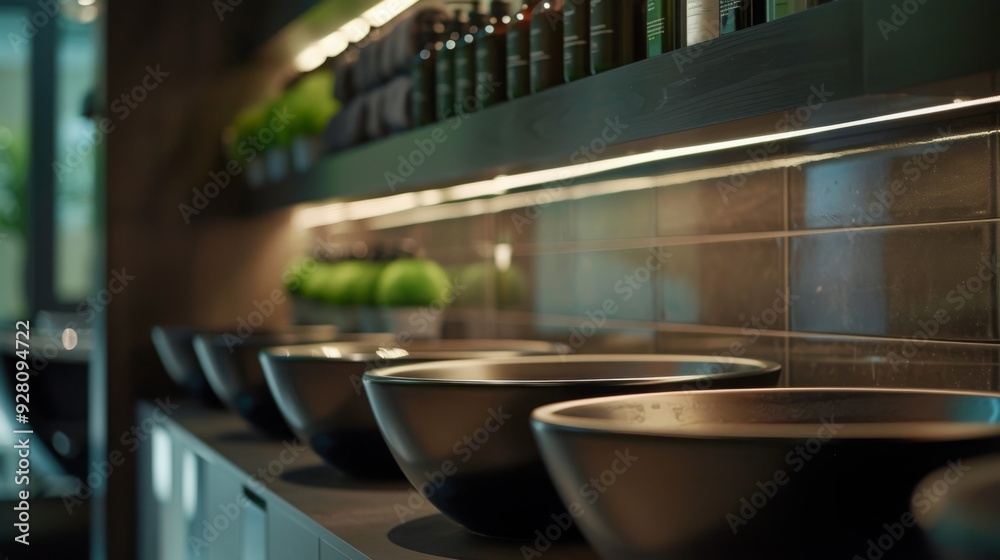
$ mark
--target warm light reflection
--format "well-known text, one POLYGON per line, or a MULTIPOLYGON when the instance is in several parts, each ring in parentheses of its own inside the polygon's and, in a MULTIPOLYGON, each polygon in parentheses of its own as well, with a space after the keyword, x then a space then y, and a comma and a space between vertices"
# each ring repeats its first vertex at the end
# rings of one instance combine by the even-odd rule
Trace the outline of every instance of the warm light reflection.
POLYGON ((507 271, 511 266, 513 251, 513 246, 509 243, 499 243, 494 248, 494 263, 498 271, 503 272, 507 271))
POLYGON ((332 58, 340 54, 347 49, 349 45, 349 41, 345 35, 339 31, 337 31, 328 35, 318 42, 324 51, 326 57, 332 58))
MULTIPOLYGON (((657 150, 580 164, 510 175, 502 175, 490 179, 416 193, 406 193, 355 202, 336 202, 305 207, 296 212, 297 227, 305 229, 325 226, 355 220, 380 217, 446 202, 455 202, 482 197, 495 197, 516 189, 564 181, 643 164, 785 140, 869 125, 970 108, 1000 102, 1000 95, 985 98, 941 105, 804 129, 682 147, 657 150)), ((729 166, 691 172, 673 173, 666 177, 688 181, 723 176, 736 170, 744 174, 769 168, 782 167, 848 155, 850 150, 756 162, 749 161, 729 166)), ((627 190, 629 182, 636 188, 647 188, 665 185, 663 177, 644 177, 634 179, 610 181, 572 187, 575 198, 600 194, 602 189, 609 193, 627 190)), ((450 203, 437 213, 456 214, 460 207, 450 203)), ((568 187, 552 187, 545 192, 561 191, 568 187)), ((512 208, 533 204, 532 201, 512 208)))
POLYGON ((350 42, 359 42, 365 38, 371 30, 372 26, 370 22, 362 17, 363 18, 355 18, 341 27, 338 31, 350 42))
POLYGON ((78 337, 77 332, 71 328, 67 328, 63 330, 61 337, 61 341, 63 346, 66 350, 72 350, 77 346, 78 342, 78 337))
POLYGON ((387 23, 417 2, 417 0, 384 0, 363 13, 361 17, 365 20, 369 22, 372 27, 379 27, 387 23))
POLYGON ((303 73, 312 71, 322 65, 327 60, 326 48, 319 42, 312 44, 298 54, 294 60, 295 69, 303 73))

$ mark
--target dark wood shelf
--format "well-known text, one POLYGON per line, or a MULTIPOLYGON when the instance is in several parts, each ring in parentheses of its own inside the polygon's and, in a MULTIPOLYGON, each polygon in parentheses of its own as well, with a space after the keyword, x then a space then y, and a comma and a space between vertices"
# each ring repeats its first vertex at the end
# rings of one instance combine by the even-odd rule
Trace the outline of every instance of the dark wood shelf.
POLYGON ((808 11, 598 75, 453 120, 413 130, 329 156, 310 171, 247 193, 244 208, 252 214, 312 200, 373 198, 491 178, 495 176, 569 165, 581 159, 573 154, 603 135, 608 147, 599 153, 600 158, 704 141, 734 139, 774 132, 778 115, 820 100, 816 92, 825 91, 821 117, 810 119, 808 126, 882 114, 888 110, 940 103, 958 92, 925 90, 927 85, 977 75, 982 78, 961 83, 965 93, 985 96, 996 91, 993 71, 1000 67, 1000 45, 993 38, 993 24, 1000 15, 1000 4, 966 0, 921 4, 915 13, 895 12, 894 3, 886 0, 839 0, 808 11), (400 159, 417 149, 419 143, 433 142, 434 152, 393 190, 389 188, 386 172, 399 174, 400 159))

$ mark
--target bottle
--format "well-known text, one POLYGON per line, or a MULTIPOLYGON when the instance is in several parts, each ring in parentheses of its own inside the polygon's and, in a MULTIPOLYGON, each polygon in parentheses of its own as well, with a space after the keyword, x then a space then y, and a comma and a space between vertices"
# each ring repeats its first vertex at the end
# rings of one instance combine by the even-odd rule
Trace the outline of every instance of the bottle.
POLYGON ((590 45, 591 73, 596 74, 646 58, 645 38, 638 31, 645 20, 645 0, 590 0, 590 45))
POLYGON ((683 18, 684 24, 682 28, 684 32, 681 46, 689 46, 720 37, 720 0, 686 0, 683 7, 684 11, 683 18))
POLYGON ((564 83, 563 68, 563 0, 543 0, 534 9, 532 15, 530 37, 530 70, 531 92, 537 93, 564 83))
POLYGON ((521 10, 517 12, 508 26, 507 35, 507 58, 507 99, 516 99, 530 94, 530 28, 532 13, 537 2, 530 4, 523 4, 521 10))
POLYGON ((411 102, 411 119, 414 126, 422 126, 435 122, 435 63, 436 45, 440 43, 440 39, 444 32, 444 24, 436 23, 432 31, 423 36, 424 47, 412 61, 410 74, 412 79, 411 102))
POLYGON ((457 46, 457 42, 462 36, 465 29, 464 16, 460 10, 455 10, 453 19, 448 22, 446 36, 435 56, 435 80, 436 84, 435 93, 435 113, 438 122, 455 116, 455 97, 454 86, 455 80, 454 57, 454 51, 457 46))
POLYGON ((563 28, 563 58, 564 78, 566 82, 571 82, 590 75, 590 48, 589 44, 590 32, 590 6, 591 0, 565 0, 563 28))
POLYGON ((768 0, 767 5, 767 21, 772 21, 781 17, 802 11, 809 8, 825 3, 832 0, 768 0))
POLYGON ((766 21, 767 13, 767 8, 765 0, 720 0, 719 25, 719 34, 723 35, 751 27, 766 21))
POLYGON ((475 41, 476 63, 475 93, 480 107, 485 108, 503 102, 507 97, 507 43, 508 25, 511 21, 509 3, 504 0, 491 0, 489 21, 478 34, 475 41))
POLYGON ((487 22, 486 16, 477 4, 469 13, 465 32, 458 41, 454 54, 455 86, 455 100, 456 110, 466 112, 474 112, 478 107, 478 102, 475 95, 476 69, 475 35, 484 27, 487 22))
POLYGON ((680 41, 683 34, 678 25, 681 20, 679 16, 682 12, 681 7, 676 0, 647 0, 646 13, 646 40, 647 56, 651 57, 666 53, 683 46, 680 41))

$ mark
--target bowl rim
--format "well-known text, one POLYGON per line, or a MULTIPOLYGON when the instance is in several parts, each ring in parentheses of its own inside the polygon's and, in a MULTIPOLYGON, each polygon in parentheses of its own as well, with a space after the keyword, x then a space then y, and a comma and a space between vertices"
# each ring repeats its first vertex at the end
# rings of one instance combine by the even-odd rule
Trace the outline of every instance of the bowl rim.
POLYGON ((783 367, 775 362, 746 358, 720 358, 709 356, 670 354, 573 354, 569 355, 551 355, 430 362, 387 367, 364 372, 364 383, 436 386, 494 386, 519 387, 589 385, 654 385, 668 382, 672 384, 695 383, 701 379, 723 380, 779 374, 783 367), (533 365, 588 363, 605 363, 612 364, 621 362, 640 363, 700 363, 716 365, 727 365, 738 364, 746 368, 734 371, 641 377, 620 377, 541 379, 451 379, 443 377, 407 377, 414 372, 444 368, 455 369, 486 364, 497 366, 510 365, 533 365))
MULTIPOLYGON (((429 358, 440 356, 442 361, 452 361, 446 355, 454 353, 506 353, 522 351, 532 353, 527 355, 557 355, 565 352, 566 348, 563 344, 532 340, 510 339, 461 339, 415 340, 403 345, 391 334, 385 340, 379 340, 374 337, 370 340, 332 340, 328 342, 308 343, 265 347, 260 352, 260 358, 283 362, 305 362, 328 363, 355 362, 369 360, 384 360, 391 361, 413 359, 422 356, 429 358), (349 352, 339 356, 317 356, 308 352, 325 347, 337 347, 346 348, 349 352), (402 350, 407 351, 407 355, 396 357, 384 357, 377 354, 381 349, 402 350), (420 346, 437 344, 444 343, 441 349, 421 349, 420 346), (456 348, 448 348, 449 345, 470 347, 466 349, 456 348), (496 348, 488 348, 492 344, 496 344, 496 348)), ((469 359, 494 359, 486 355, 481 358, 466 358, 469 359)))
MULTIPOLYGON (((531 422, 534 430, 553 430, 630 436, 687 439, 760 440, 808 440, 816 437, 817 429, 824 425, 823 421, 795 423, 757 423, 735 422, 725 424, 725 429, 698 431, 677 426, 653 427, 648 424, 626 423, 617 420, 599 419, 561 414, 568 409, 604 404, 654 400, 660 398, 696 398, 700 395, 817 394, 836 392, 846 396, 911 395, 938 397, 973 397, 990 399, 997 403, 997 409, 1000 414, 1000 392, 910 388, 868 387, 775 387, 770 388, 715 389, 704 391, 681 391, 607 396, 550 403, 534 409, 531 414, 531 422)), ((830 440, 877 441, 943 441, 992 437, 1000 437, 1000 416, 996 423, 949 420, 910 422, 851 422, 851 426, 867 426, 875 432, 833 435, 830 440), (932 433, 932 428, 956 428, 953 433, 932 433)), ((829 422, 836 423, 835 416, 829 422)))

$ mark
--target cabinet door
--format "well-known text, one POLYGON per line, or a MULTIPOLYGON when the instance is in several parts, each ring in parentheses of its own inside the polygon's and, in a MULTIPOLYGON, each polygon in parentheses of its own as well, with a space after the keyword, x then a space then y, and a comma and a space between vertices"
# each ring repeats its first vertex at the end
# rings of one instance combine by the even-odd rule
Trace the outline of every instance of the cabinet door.
POLYGON ((269 560, 319 560, 320 549, 318 536, 314 534, 301 525, 293 518, 291 513, 279 508, 272 508, 268 513, 268 540, 269 560))

